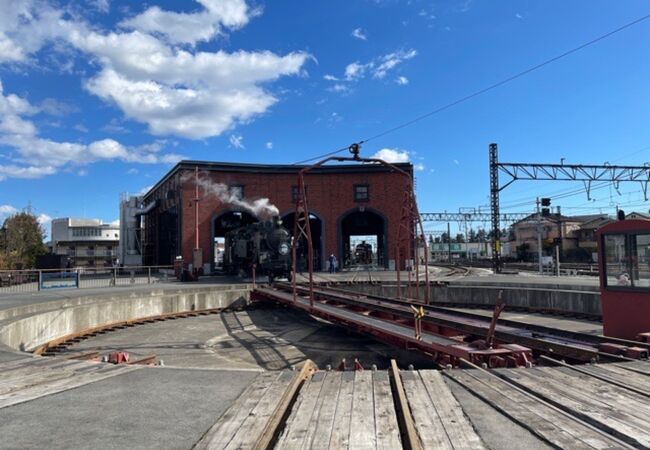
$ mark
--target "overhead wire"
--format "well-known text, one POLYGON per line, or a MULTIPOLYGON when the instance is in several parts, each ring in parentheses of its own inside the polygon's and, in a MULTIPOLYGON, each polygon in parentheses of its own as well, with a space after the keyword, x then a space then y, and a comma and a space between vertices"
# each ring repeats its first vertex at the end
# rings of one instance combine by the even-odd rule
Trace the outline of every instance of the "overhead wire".
MULTIPOLYGON (((555 62, 603 40, 650 18, 650 14, 647 14, 582 44, 515 74, 472 93, 455 100, 431 111, 427 112, 372 136, 357 142, 359 144, 366 143, 412 125, 426 118, 430 117, 504 85, 555 62)), ((350 147, 346 147, 295 163, 296 164, 301 164, 330 156, 346 151, 350 147)))

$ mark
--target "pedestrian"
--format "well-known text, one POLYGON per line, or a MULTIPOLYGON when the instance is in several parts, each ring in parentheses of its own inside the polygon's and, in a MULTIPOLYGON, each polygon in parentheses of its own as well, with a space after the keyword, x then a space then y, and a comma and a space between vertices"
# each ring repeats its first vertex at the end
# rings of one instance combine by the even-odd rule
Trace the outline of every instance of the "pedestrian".
POLYGON ((329 273, 334 273, 336 270, 337 261, 335 256, 332 252, 329 257, 328 259, 329 265, 329 273))

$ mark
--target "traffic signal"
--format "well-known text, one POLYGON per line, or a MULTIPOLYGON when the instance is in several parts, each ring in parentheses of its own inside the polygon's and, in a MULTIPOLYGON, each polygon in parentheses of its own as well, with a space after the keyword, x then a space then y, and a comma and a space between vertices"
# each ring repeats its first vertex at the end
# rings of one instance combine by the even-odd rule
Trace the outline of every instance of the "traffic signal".
POLYGON ((542 208, 541 211, 541 216, 544 217, 549 217, 550 215, 550 209, 548 208, 542 208))
POLYGON ((541 198, 541 206, 545 207, 549 207, 551 204, 551 199, 549 198, 541 198))

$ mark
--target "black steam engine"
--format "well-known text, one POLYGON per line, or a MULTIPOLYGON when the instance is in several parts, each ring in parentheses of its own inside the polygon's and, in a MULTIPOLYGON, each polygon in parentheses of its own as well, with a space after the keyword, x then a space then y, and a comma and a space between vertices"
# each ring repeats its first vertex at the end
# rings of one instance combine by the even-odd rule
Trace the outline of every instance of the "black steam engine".
POLYGON ((282 225, 280 217, 275 217, 271 220, 254 223, 234 230, 226 234, 223 265, 226 272, 233 275, 247 276, 251 275, 254 267, 256 276, 268 276, 270 282, 277 277, 285 277, 290 279, 291 273, 291 237, 286 229, 282 225))

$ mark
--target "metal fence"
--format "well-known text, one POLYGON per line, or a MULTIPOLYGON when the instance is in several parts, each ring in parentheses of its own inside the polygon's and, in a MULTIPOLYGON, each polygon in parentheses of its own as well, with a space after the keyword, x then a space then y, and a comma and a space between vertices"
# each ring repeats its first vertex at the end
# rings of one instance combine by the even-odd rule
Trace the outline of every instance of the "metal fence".
POLYGON ((6 270, 0 271, 0 294, 20 293, 63 288, 95 288, 119 286, 151 284, 175 280, 173 266, 143 266, 141 267, 97 268, 86 268, 43 270, 6 270))

